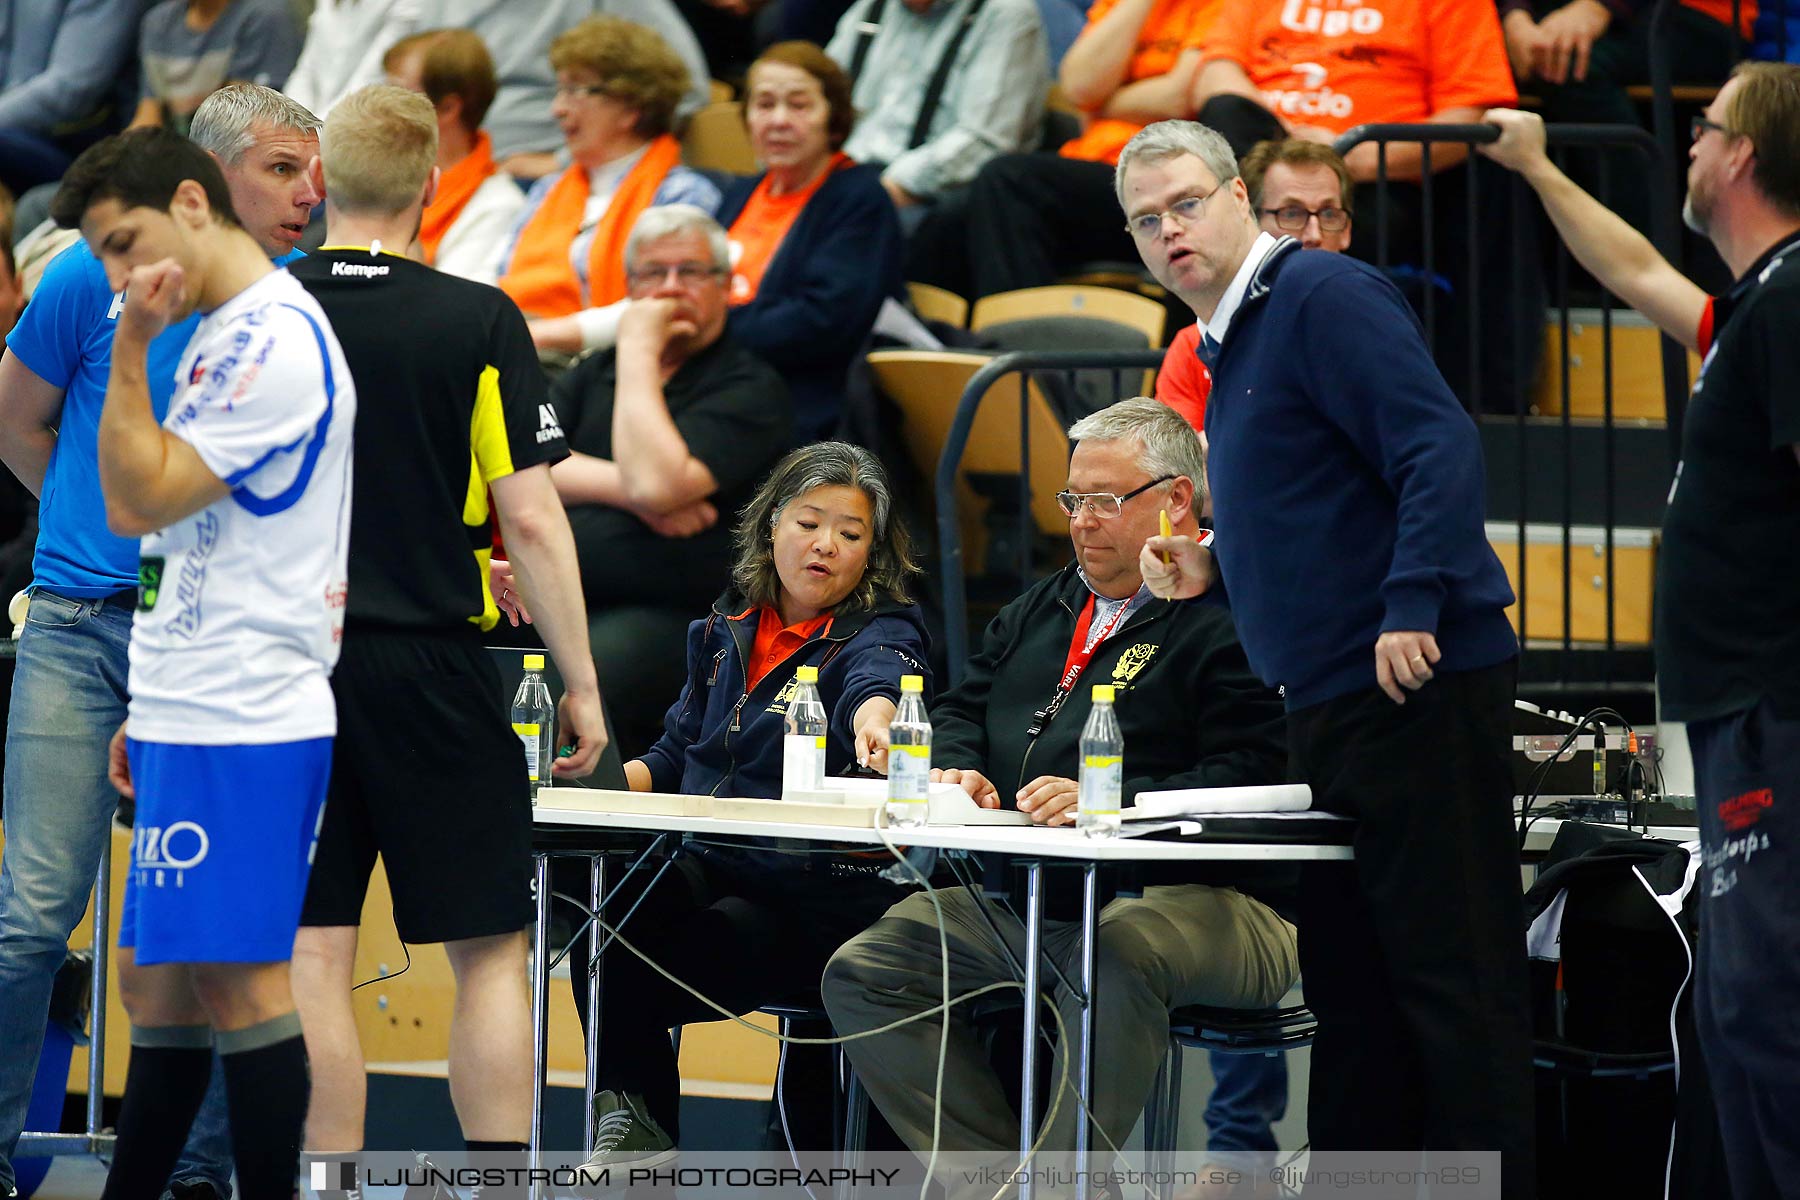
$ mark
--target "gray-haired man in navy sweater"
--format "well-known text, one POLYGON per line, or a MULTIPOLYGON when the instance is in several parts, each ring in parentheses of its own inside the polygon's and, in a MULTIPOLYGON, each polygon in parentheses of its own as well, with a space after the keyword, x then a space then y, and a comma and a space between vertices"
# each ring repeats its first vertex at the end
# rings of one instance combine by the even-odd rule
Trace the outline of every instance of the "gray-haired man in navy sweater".
POLYGON ((1121 204, 1145 265, 1196 312, 1214 382, 1205 417, 1217 538, 1213 555, 1186 538, 1152 539, 1143 555, 1144 578, 1159 595, 1194 595, 1222 577, 1252 669, 1286 695, 1291 758, 1313 788, 1315 806, 1358 817, 1354 867, 1318 865, 1302 879, 1300 954, 1308 1001, 1321 1022, 1312 1062, 1308 1129, 1314 1150, 1502 1150, 1508 1198, 1533 1192, 1531 1052, 1520 887, 1510 823, 1509 721, 1518 645, 1504 611, 1514 597, 1483 532, 1483 463, 1476 429, 1435 368, 1415 318, 1395 287, 1367 265, 1261 232, 1226 141, 1198 123, 1168 121, 1141 130, 1120 156, 1116 180, 1121 204))

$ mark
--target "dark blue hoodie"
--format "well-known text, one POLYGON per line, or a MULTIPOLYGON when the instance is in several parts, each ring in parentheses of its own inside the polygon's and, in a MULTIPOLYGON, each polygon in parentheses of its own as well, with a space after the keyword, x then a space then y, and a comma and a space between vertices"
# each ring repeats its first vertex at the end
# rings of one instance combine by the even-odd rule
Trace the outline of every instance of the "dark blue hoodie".
POLYGON ((650 770, 654 791, 777 799, 781 793, 784 721, 798 666, 811 665, 819 668, 819 693, 829 718, 826 774, 835 777, 854 764, 852 719, 859 706, 875 695, 898 701, 902 674, 924 675, 928 700, 931 686, 924 619, 917 606, 880 605, 873 611, 835 613, 829 627, 775 667, 746 694, 746 664, 755 641, 759 610, 730 591, 715 604, 712 615, 689 626, 687 659, 689 675, 680 697, 665 716, 665 734, 641 759, 650 770))
POLYGON ((1470 670, 1501 663, 1517 654, 1517 641, 1505 613, 1513 592, 1484 532, 1484 466, 1477 428, 1452 395, 1428 353, 1417 320, 1394 285, 1365 263, 1282 240, 1258 268, 1223 338, 1205 416, 1218 562, 1250 664, 1265 683, 1284 686, 1290 711, 1375 685, 1374 645, 1382 631, 1417 630, 1433 633, 1443 656, 1438 671, 1470 670))

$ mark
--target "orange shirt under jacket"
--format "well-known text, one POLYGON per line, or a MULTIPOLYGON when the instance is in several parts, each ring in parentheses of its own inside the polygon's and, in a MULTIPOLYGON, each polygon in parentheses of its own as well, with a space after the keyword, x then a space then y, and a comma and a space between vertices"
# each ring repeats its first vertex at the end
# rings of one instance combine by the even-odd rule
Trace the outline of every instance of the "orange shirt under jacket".
POLYGON ((769 672, 828 627, 832 618, 829 612, 788 627, 784 626, 778 611, 774 607, 764 606, 761 610, 750 659, 746 666, 746 693, 754 689, 769 672))

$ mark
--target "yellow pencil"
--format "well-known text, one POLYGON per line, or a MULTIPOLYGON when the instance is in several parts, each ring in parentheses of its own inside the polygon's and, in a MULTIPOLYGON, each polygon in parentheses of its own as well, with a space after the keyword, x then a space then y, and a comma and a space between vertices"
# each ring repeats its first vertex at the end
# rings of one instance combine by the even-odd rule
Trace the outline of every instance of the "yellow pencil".
MULTIPOLYGON (((1160 513, 1160 532, 1163 537, 1172 536, 1172 525, 1167 510, 1163 509, 1160 513)), ((1161 554, 1162 561, 1167 565, 1171 560, 1168 550, 1163 550, 1161 554)))

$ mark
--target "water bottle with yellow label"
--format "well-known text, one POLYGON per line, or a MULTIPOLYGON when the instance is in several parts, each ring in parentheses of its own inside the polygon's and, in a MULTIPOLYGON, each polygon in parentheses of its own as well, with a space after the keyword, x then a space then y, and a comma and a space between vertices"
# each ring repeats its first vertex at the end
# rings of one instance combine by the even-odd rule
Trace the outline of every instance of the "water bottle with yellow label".
POLYGON ((555 760, 554 744, 556 728, 555 710, 543 674, 546 659, 540 654, 525 654, 524 659, 524 674, 512 702, 511 713, 512 728, 523 744, 532 804, 536 804, 538 788, 551 784, 551 768, 555 760))
POLYGON ((1114 708, 1115 690, 1114 685, 1094 685, 1092 691, 1092 709, 1081 736, 1077 826, 1089 838, 1109 838, 1117 835, 1121 827, 1123 738, 1114 708))
POLYGON ((783 765, 783 792, 809 791, 823 791, 826 753, 827 717, 817 689, 817 667, 801 666, 795 672, 797 686, 786 711, 783 765))

